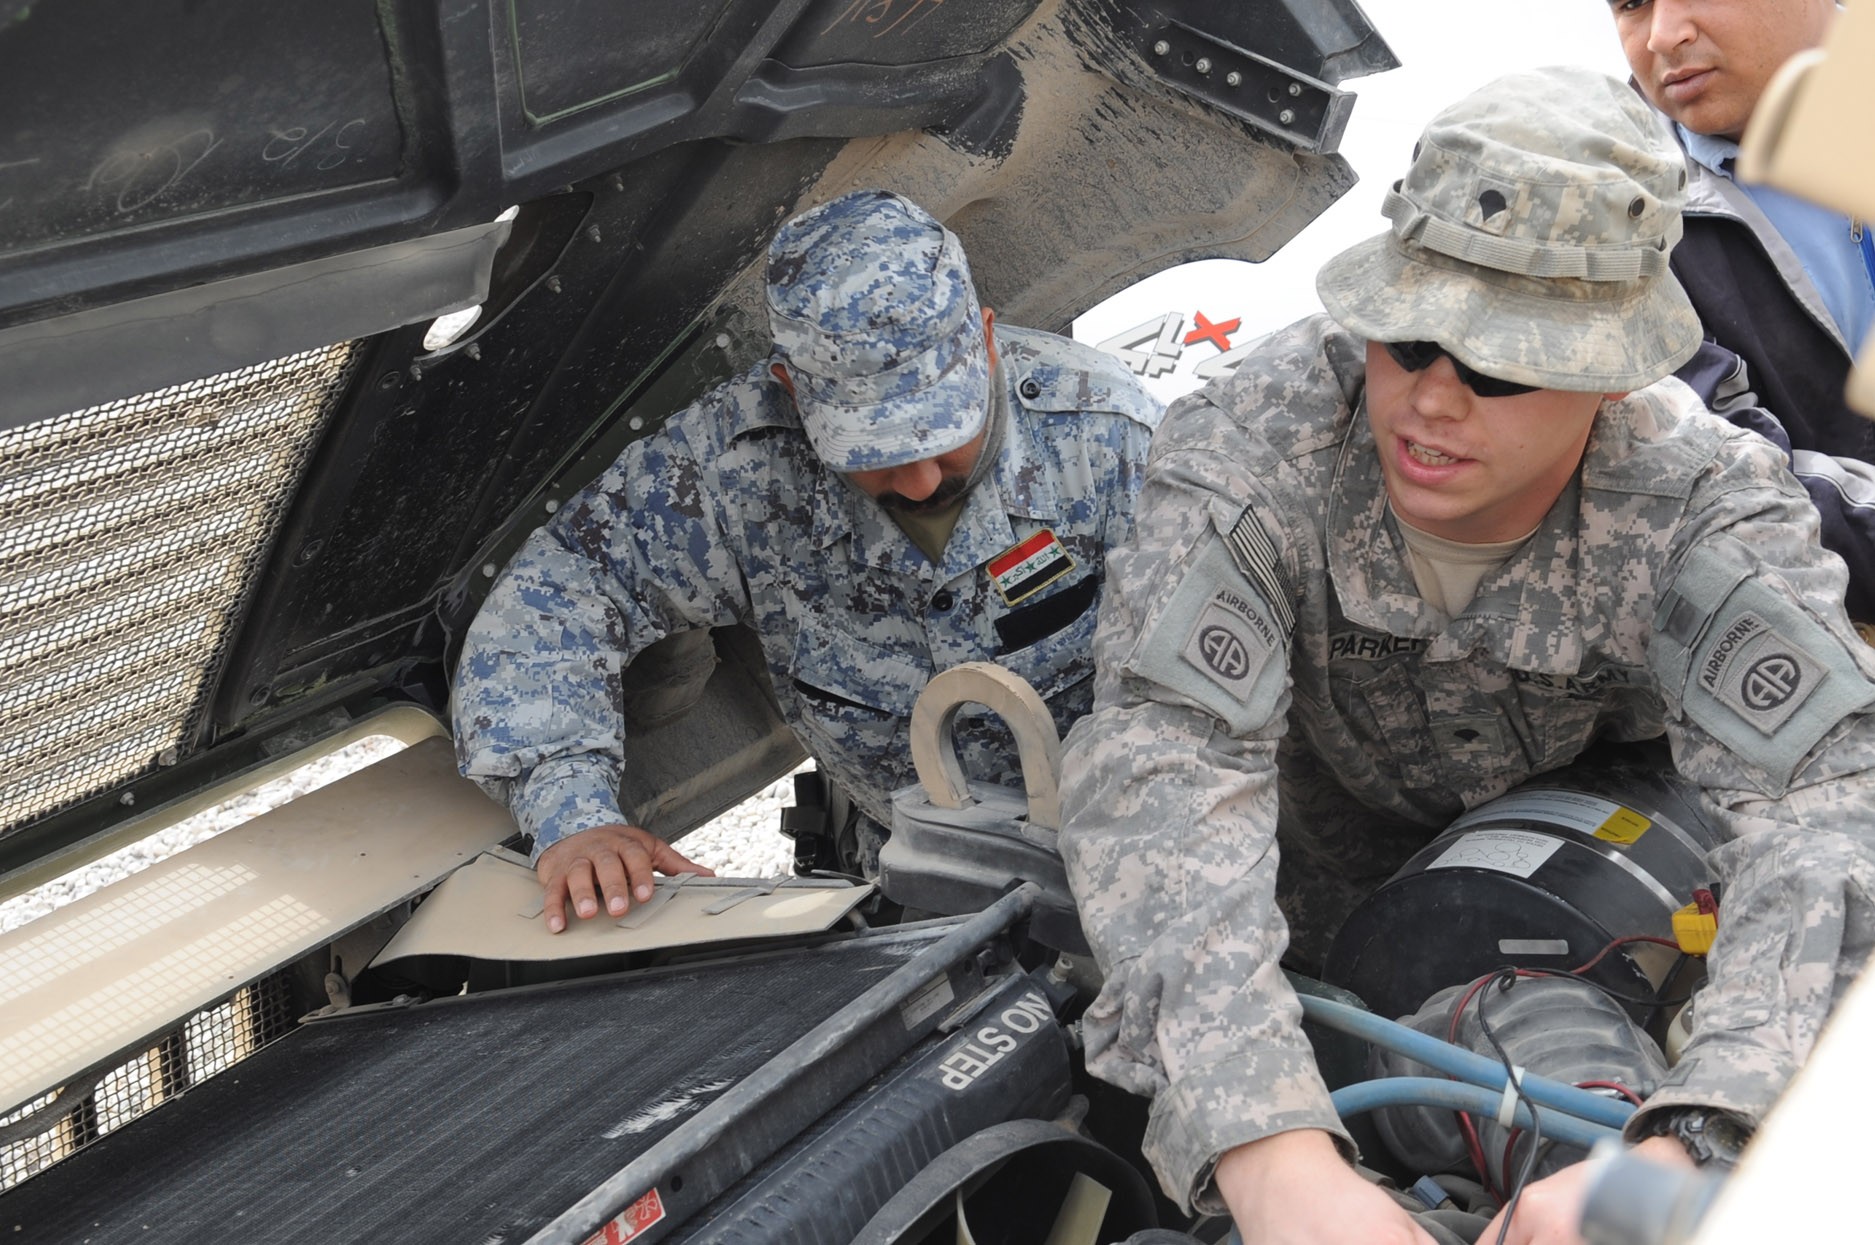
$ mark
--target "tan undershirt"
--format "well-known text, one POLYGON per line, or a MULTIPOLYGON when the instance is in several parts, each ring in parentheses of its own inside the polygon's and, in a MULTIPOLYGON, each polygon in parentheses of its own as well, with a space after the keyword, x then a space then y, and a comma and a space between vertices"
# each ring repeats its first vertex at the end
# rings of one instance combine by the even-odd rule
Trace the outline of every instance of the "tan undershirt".
POLYGON ((1471 602, 1481 581, 1508 561, 1537 529, 1511 541, 1478 544, 1454 542, 1410 526, 1395 513, 1394 517, 1408 550, 1409 562, 1421 597, 1451 618, 1457 618, 1471 602))
POLYGON ((950 506, 936 512, 916 514, 888 511, 890 517, 934 565, 942 563, 944 551, 968 497, 967 493, 950 506))

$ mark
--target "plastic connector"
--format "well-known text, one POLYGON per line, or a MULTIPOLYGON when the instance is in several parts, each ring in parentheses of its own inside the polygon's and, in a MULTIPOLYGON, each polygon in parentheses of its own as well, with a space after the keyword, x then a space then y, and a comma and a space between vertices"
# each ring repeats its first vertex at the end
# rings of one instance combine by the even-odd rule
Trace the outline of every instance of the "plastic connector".
POLYGON ((1672 926, 1678 947, 1686 954, 1704 956, 1710 951, 1718 926, 1718 904, 1712 892, 1703 888, 1694 891, 1694 900, 1675 912, 1672 918, 1672 926))

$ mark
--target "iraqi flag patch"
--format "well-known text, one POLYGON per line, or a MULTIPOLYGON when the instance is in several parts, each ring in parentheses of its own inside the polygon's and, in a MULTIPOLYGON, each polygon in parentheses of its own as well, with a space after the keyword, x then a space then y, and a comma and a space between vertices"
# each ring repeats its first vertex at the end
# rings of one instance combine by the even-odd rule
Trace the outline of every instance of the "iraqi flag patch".
POLYGON ((997 591, 1007 605, 1013 606, 1074 570, 1075 561, 1051 530, 1044 528, 992 558, 986 568, 997 591))

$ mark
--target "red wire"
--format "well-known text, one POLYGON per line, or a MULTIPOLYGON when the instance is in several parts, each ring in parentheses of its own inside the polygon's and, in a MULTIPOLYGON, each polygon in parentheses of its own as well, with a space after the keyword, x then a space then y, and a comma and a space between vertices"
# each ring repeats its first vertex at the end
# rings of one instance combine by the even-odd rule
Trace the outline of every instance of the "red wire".
POLYGON ((1510 1179, 1515 1147, 1522 1134, 1523 1129, 1517 1128, 1511 1128, 1508 1133, 1501 1164, 1500 1175, 1505 1179, 1507 1188, 1510 1179))
MULTIPOLYGON (((1493 1182, 1480 1137, 1469 1114, 1456 1111, 1456 1118, 1465 1142, 1468 1154, 1488 1194, 1501 1205, 1504 1199, 1493 1182)), ((1462 1016, 1480 990, 1498 975, 1494 971, 1474 981, 1455 1010, 1448 1031, 1448 1041, 1456 1044, 1462 1016)))
POLYGON ((1590 1080, 1576 1083, 1576 1088, 1589 1089, 1605 1089, 1615 1091, 1638 1108, 1643 1104, 1642 1098, 1633 1090, 1627 1086, 1618 1082, 1602 1080, 1590 1080))
POLYGON ((1615 939, 1597 953, 1594 957, 1584 964, 1568 971, 1573 975, 1581 975, 1592 969, 1598 964, 1611 952, 1620 947, 1635 943, 1651 943, 1679 949, 1679 944, 1672 939, 1646 935, 1634 935, 1615 939))
MULTIPOLYGON (((1455 1112, 1468 1154, 1487 1192, 1502 1206, 1505 1198, 1492 1179, 1479 1134, 1470 1115, 1464 1112, 1455 1112)), ((1612 951, 1632 943, 1653 943, 1679 949, 1674 940, 1648 935, 1636 935, 1614 939, 1585 964, 1569 971, 1571 975, 1581 975, 1591 970, 1612 951)), ((1454 1010, 1448 1029, 1448 1040, 1456 1045, 1463 1016, 1479 992, 1500 974, 1493 972, 1476 979, 1469 987, 1454 1010)), ((1607 1081, 1584 1081, 1577 1088, 1614 1090, 1636 1106, 1642 1105, 1640 1097, 1627 1086, 1607 1081)), ((1515 1146, 1523 1130, 1514 1128, 1508 1132, 1501 1172, 1508 1179, 1515 1146)), ((1519 977, 1538 977, 1555 975, 1540 971, 1516 969, 1519 977)))

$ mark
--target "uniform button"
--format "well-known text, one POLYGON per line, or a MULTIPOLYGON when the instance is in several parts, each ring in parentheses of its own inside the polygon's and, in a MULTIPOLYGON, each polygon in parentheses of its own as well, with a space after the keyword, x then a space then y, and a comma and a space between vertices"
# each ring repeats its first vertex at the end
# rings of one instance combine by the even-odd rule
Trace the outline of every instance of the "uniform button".
POLYGON ((1019 391, 1022 397, 1032 400, 1038 398, 1041 393, 1041 387, 1037 381, 1031 378, 1022 381, 1019 387, 1019 391))
POLYGON ((941 589, 932 597, 931 606, 938 611, 948 611, 955 603, 954 593, 947 589, 941 589))

